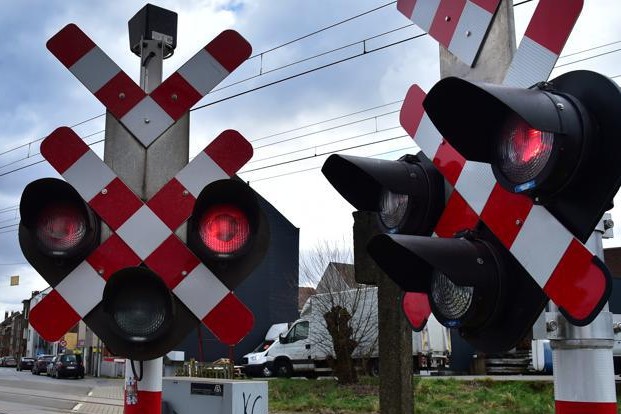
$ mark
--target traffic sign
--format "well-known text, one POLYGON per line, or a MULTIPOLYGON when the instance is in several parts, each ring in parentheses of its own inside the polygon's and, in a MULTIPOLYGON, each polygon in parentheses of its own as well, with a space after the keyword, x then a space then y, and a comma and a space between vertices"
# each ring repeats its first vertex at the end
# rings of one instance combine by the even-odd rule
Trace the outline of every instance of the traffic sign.
POLYGON ((235 344, 245 336, 253 324, 253 315, 222 282, 179 240, 174 231, 191 216, 195 201, 203 187, 209 183, 229 178, 252 157, 252 147, 238 132, 230 130, 223 132, 146 203, 142 202, 116 175, 70 128, 62 127, 53 132, 41 145, 41 153, 52 165, 77 191, 114 233, 94 250, 83 262, 59 282, 47 296, 32 309, 29 321, 45 339, 56 340, 100 303, 107 280, 116 272, 124 268, 137 266, 142 262, 158 275, 181 302, 223 342, 230 345, 235 344))
POLYGON ((146 147, 152 144, 159 136, 179 119, 195 104, 250 56, 252 47, 243 37, 233 30, 227 30, 221 33, 148 95, 126 74, 80 29, 74 24, 68 24, 47 42, 48 49, 76 76, 124 126, 146 147))
POLYGON ((398 0, 397 9, 408 18, 465 63, 472 66, 479 52, 501 0, 437 0, 433 1, 415 0, 398 0))

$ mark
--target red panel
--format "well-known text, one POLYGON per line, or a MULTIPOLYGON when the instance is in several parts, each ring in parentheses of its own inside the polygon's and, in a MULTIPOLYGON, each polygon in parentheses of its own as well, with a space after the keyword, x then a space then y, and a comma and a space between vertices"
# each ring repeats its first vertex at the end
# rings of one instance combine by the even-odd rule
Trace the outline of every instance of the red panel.
POLYGON ((124 241, 117 234, 112 234, 106 241, 97 247, 89 256, 86 260, 97 271, 104 271, 100 274, 106 282, 116 272, 124 268, 139 266, 142 261, 124 241))
MULTIPOLYGON (((162 413, 162 391, 143 391, 139 390, 137 394, 137 400, 135 404, 127 404, 127 399, 125 398, 123 414, 129 414, 162 413)), ((140 383, 138 383, 138 388, 140 387, 140 383)))
POLYGON ((495 14, 497 10, 500 0, 469 0, 473 3, 484 9, 492 14, 495 14))
POLYGON ((62 127, 55 129, 47 138, 43 140, 40 146, 40 151, 44 158, 61 174, 65 172, 70 167, 89 150, 88 146, 83 142, 75 132, 67 127, 62 127))
POLYGON ((175 72, 169 77, 151 93, 151 96, 175 121, 182 117, 187 111, 202 98, 202 95, 183 78, 179 73, 175 72))
POLYGON ((74 24, 69 24, 47 41, 46 46, 59 61, 68 68, 72 66, 83 56, 96 46, 92 40, 74 24))
POLYGON ((484 208, 480 217, 505 246, 509 249, 517 236, 521 228, 533 205, 532 199, 524 195, 511 193, 496 183, 484 208))
POLYGON ((90 200, 89 204, 101 218, 105 222, 115 231, 141 207, 143 203, 131 190, 124 182, 117 177, 106 186, 106 194, 99 193, 90 200))
POLYGON ((595 256, 574 238, 543 289, 549 298, 573 318, 578 321, 582 321, 588 319, 598 307, 608 290, 608 279, 603 269, 599 267, 595 256))
POLYGON ((202 321, 219 340, 227 345, 235 345, 241 341, 250 331, 254 323, 254 317, 251 311, 233 294, 229 293, 202 321))
POLYGON ((427 94, 416 84, 410 87, 404 100, 400 113, 400 122, 402 126, 411 137, 415 137, 417 131, 423 116, 425 112, 422 103, 427 94))
POLYGON ((438 169, 449 183, 454 186, 455 186, 465 164, 466 159, 459 153, 445 140, 443 140, 436 153, 433 162, 438 169))
POLYGON ((440 43, 448 48, 466 3, 466 0, 442 0, 440 3, 429 31, 429 34, 440 43))
POLYGON ((411 19, 415 5, 416 5, 416 0, 398 0, 397 3, 397 7, 398 11, 399 11, 409 19, 411 19))
POLYGON ((156 215, 173 231, 174 231, 184 222, 190 217, 196 200, 192 194, 188 192, 184 195, 185 189, 174 177, 150 199, 147 204, 156 215))
POLYGON ((53 290, 43 298, 31 311, 29 315, 29 322, 38 333, 46 340, 50 342, 54 342, 59 340, 72 328, 79 322, 81 318, 56 290, 53 290))
POLYGON ((563 6, 560 8, 557 0, 540 0, 524 35, 545 47, 559 56, 563 48, 583 7, 583 0, 567 0, 563 2, 563 6))
POLYGON ((205 47, 206 51, 220 63, 229 73, 233 71, 247 59, 251 55, 252 47, 240 34, 233 30, 226 30, 221 33, 208 44, 205 47))
POLYGON ((118 119, 122 117, 144 98, 146 94, 125 72, 121 71, 109 81, 94 94, 107 109, 118 119))
POLYGON ((428 296, 426 293, 410 292, 405 292, 402 298, 402 302, 401 303, 403 312, 413 329, 418 332, 424 328, 431 313, 431 310, 428 296))
POLYGON ((251 159, 253 155, 253 147, 240 133, 234 130, 227 130, 223 132, 206 147, 205 153, 212 159, 230 176, 235 175, 239 169, 245 165, 247 161, 251 159))
POLYGON ((150 256, 146 258, 145 264, 162 278, 170 289, 174 289, 200 262, 199 260, 175 234, 168 237, 150 256), (184 270, 187 273, 183 274, 184 270))
POLYGON ((439 220, 434 230, 437 235, 441 237, 453 237, 458 232, 467 229, 473 229, 479 221, 479 217, 468 205, 461 195, 455 191, 453 191, 439 220))
POLYGON ((590 402, 568 401, 557 401, 555 403, 555 414, 583 414, 587 413, 592 414, 617 414, 617 404, 614 402, 590 402))

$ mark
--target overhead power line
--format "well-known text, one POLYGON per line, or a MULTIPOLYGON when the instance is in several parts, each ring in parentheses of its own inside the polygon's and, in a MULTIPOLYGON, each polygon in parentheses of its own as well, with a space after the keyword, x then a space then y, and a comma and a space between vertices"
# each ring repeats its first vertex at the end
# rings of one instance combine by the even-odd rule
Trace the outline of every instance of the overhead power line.
MULTIPOLYGON (((385 4, 329 25, 302 36, 296 38, 285 42, 281 44, 253 55, 249 59, 260 57, 271 52, 313 36, 354 20, 378 11, 396 3, 396 1, 392 1, 385 4)), ((408 23, 408 25, 400 27, 366 39, 316 55, 296 61, 288 63, 273 69, 236 82, 238 84, 265 74, 291 66, 345 48, 380 37, 413 25, 408 23)), ((7 150, 0 152, 0 156, 4 155, 22 148, 27 147, 37 142, 41 141, 46 137, 41 137, 7 150)), ((82 125, 105 115, 105 112, 74 124, 69 127, 72 128, 82 125)), ((212 93, 232 86, 235 84, 230 84, 216 89, 209 93, 212 93)), ((195 109, 192 110, 196 110, 224 101, 219 100, 195 109)), ((533 1, 531 0, 526 0, 519 3, 514 4, 514 7, 533 1)), ((238 94, 224 99, 231 99, 240 95, 238 94)), ((427 35, 427 33, 421 33, 421 37, 427 35)), ((0 166, 1 168, 10 164, 0 166)), ((411 40, 406 38, 404 41, 411 40)), ((581 53, 576 51, 574 54, 581 53)))

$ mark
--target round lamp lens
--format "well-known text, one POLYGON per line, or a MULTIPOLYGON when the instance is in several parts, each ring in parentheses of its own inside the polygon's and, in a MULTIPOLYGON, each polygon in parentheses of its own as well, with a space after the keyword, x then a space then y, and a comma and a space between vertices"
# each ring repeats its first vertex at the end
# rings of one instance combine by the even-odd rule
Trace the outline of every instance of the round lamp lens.
POLYGON ((503 129, 497 145, 498 166, 501 171, 509 181, 517 184, 526 183, 532 181, 542 172, 549 160, 552 152, 554 137, 554 133, 541 131, 533 128, 520 117, 514 116, 508 120, 503 129))
POLYGON ((60 255, 64 254, 69 250, 78 246, 85 236, 87 229, 86 219, 78 206, 68 203, 57 203, 48 205, 42 209, 36 221, 36 236, 45 248, 49 249, 50 253, 56 255, 60 255))
POLYGON ((380 200, 379 215, 381 222, 389 229, 396 229, 402 222, 406 214, 409 199, 408 195, 395 193, 383 188, 380 200))
POLYGON ((203 214, 199 222, 199 234, 202 241, 208 249, 216 253, 223 254, 231 254, 236 252, 243 248, 249 240, 250 234, 250 223, 245 213, 234 205, 218 205, 210 208, 203 214))
POLYGON ((450 325, 455 326, 459 326, 459 319, 464 316, 470 307, 473 297, 474 287, 469 287, 457 286, 444 274, 438 271, 434 271, 431 282, 431 300, 435 309, 441 316, 445 318, 450 325))
POLYGON ((119 328, 134 340, 144 340, 157 333, 160 328, 164 325, 168 304, 167 300, 162 294, 161 290, 146 287, 141 290, 139 295, 133 290, 128 289, 119 291, 115 299, 115 303, 113 307, 113 318, 119 328))

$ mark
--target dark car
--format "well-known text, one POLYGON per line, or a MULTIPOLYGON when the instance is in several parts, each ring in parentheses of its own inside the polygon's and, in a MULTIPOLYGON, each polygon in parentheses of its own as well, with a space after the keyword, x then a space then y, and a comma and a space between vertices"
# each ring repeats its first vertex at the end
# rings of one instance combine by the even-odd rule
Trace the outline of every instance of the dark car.
POLYGON ((39 355, 36 359, 34 363, 31 371, 33 375, 39 375, 42 373, 46 373, 47 371, 47 366, 52 360, 54 356, 55 355, 39 355))
POLYGON ((61 354, 54 357, 48 366, 47 374, 55 378, 59 378, 71 376, 75 378, 84 378, 84 367, 81 354, 61 354))
POLYGON ((16 366, 17 371, 28 370, 32 370, 35 360, 34 358, 24 357, 22 357, 17 364, 17 368, 16 366))
POLYGON ((0 361, 0 366, 7 367, 16 367, 17 365, 17 360, 12 356, 6 356, 4 357, 3 357, 1 363, 0 361))

